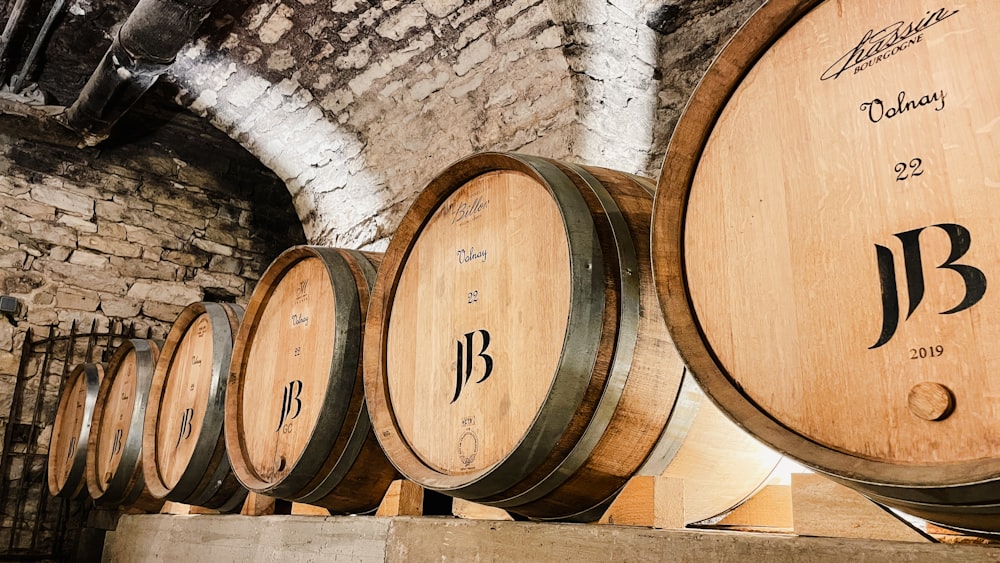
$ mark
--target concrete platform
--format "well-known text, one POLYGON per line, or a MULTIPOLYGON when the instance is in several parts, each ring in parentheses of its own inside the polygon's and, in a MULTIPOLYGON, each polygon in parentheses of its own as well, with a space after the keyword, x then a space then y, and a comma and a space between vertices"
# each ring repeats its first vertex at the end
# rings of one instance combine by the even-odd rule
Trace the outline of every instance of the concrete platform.
POLYGON ((407 518, 278 516, 126 515, 120 518, 116 530, 107 534, 103 561, 116 562, 170 561, 223 563, 280 562, 355 562, 496 561, 501 562, 540 561, 557 563, 656 561, 697 561, 746 563, 784 561, 852 563, 898 561, 917 562, 1000 561, 1000 545, 955 545, 806 537, 715 531, 672 531, 618 526, 462 520, 442 517, 407 518))

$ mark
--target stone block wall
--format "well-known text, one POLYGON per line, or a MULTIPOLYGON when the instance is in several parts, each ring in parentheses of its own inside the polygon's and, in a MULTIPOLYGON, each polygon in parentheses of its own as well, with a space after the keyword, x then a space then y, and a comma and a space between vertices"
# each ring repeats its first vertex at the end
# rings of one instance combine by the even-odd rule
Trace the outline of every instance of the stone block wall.
POLYGON ((18 298, 25 309, 16 327, 0 317, 0 382, 10 382, 16 373, 21 341, 28 326, 43 334, 46 327, 55 325, 64 333, 75 320, 86 330, 94 319, 103 330, 113 318, 135 323, 137 333, 164 337, 180 310, 192 301, 213 300, 245 302, 266 266, 282 249, 305 241, 283 184, 232 141, 195 118, 187 116, 146 138, 97 149, 79 150, 8 138, 0 139, 0 293, 18 298))
POLYGON ((314 243, 379 249, 385 245, 415 194, 450 162, 476 151, 514 150, 657 177, 672 127, 706 67, 740 24, 760 5, 760 0, 503 0, 331 1, 270 0, 249 6, 230 0, 223 0, 193 45, 182 52, 170 73, 184 103, 245 146, 287 182, 308 239, 314 243))
MULTIPOLYGON (((672 127, 709 62, 763 0, 330 0, 266 0, 254 3, 221 0, 194 40, 178 57, 167 78, 179 88, 177 99, 243 145, 286 183, 310 243, 382 249, 416 193, 450 162, 479 150, 514 150, 657 177, 672 127)), ((113 0, 74 0, 48 47, 38 85, 61 104, 71 103, 87 75, 67 60, 92 69, 132 3, 113 0)))
POLYGON ((557 157, 571 156, 575 115, 571 74, 564 57, 561 27, 553 23, 543 0, 451 0, 366 2, 343 0, 327 3, 270 1, 249 6, 223 0, 205 34, 181 54, 169 73, 181 89, 179 100, 239 141, 287 183, 311 243, 379 249, 384 246, 415 194, 448 163, 477 150, 520 150, 557 157))

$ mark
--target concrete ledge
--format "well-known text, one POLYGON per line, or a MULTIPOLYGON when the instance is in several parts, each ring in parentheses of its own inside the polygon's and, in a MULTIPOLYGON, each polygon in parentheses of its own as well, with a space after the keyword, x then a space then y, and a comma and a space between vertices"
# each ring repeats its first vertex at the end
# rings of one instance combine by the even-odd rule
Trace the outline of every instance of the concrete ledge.
POLYGON ((253 517, 231 516, 122 515, 116 531, 107 533, 103 561, 116 562, 170 561, 223 563, 336 561, 368 562, 443 561, 538 561, 579 563, 585 561, 700 561, 744 563, 780 561, 843 562, 925 561, 930 562, 1000 561, 1000 546, 928 544, 713 531, 669 531, 606 525, 553 524, 489 521, 472 521, 433 517, 411 518, 275 516, 253 517))

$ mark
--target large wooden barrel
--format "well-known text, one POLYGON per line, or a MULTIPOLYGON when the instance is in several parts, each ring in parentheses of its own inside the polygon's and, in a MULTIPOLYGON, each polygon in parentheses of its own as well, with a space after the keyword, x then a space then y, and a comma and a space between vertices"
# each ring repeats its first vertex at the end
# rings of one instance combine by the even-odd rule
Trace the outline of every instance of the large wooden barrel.
MULTIPOLYGON (((629 174, 516 154, 484 153, 458 161, 431 182, 414 202, 390 243, 376 281, 366 329, 365 384, 375 430, 388 456, 402 473, 424 487, 540 519, 595 519, 634 473, 661 471, 675 454, 698 409, 675 409, 684 369, 671 344, 654 293, 648 256, 648 234, 653 182, 629 174)), ((704 469, 726 462, 714 459, 704 469)))
POLYGON ((88 443, 86 470, 87 485, 91 496, 100 507, 131 507, 139 510, 158 511, 164 501, 151 495, 145 484, 142 465, 142 428, 149 391, 160 347, 156 341, 143 339, 128 339, 117 347, 107 365, 105 376, 100 385, 94 411, 92 429, 88 443))
POLYGON ((143 429, 143 468, 147 487, 154 496, 177 502, 225 511, 239 510, 248 492, 237 480, 230 467, 223 430, 226 385, 234 341, 244 309, 236 304, 200 302, 189 305, 179 315, 166 339, 155 368, 143 429))
POLYGON ((293 501, 322 506, 339 513, 365 512, 376 508, 396 475, 372 433, 363 390, 361 364, 363 323, 379 256, 350 250, 301 246, 284 251, 268 268, 253 293, 235 343, 226 396, 225 435, 233 469, 242 483, 251 491, 293 501))
POLYGON ((781 1, 765 4, 728 45, 702 81, 675 130, 662 171, 654 212, 653 259, 658 291, 676 345, 706 392, 734 419, 765 442, 887 504, 948 526, 1000 532, 1000 442, 994 435, 1000 420, 990 375, 999 369, 1000 299, 992 284, 1000 275, 995 250, 1000 234, 998 196, 1000 129, 999 3, 986 1, 781 1))
POLYGON ((100 384, 104 374, 103 365, 85 362, 75 367, 67 379, 57 410, 48 457, 48 485, 50 493, 54 496, 77 497, 86 487, 85 473, 88 441, 92 424, 94 409, 100 384))

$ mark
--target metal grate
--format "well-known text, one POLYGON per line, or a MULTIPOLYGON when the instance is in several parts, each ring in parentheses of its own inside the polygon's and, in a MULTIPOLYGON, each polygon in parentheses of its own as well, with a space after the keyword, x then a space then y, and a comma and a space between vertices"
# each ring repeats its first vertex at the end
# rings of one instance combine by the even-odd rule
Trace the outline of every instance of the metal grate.
POLYGON ((0 421, 3 439, 0 457, 0 560, 70 560, 93 502, 84 494, 82 499, 54 498, 49 494, 47 484, 47 455, 59 397, 69 375, 75 366, 85 362, 105 362, 123 339, 135 337, 135 327, 120 321, 111 321, 107 330, 98 332, 96 320, 91 323, 89 332, 78 332, 77 322, 73 323, 67 334, 59 335, 56 327, 49 327, 46 336, 36 340, 32 329, 26 332, 9 412, 0 421))

